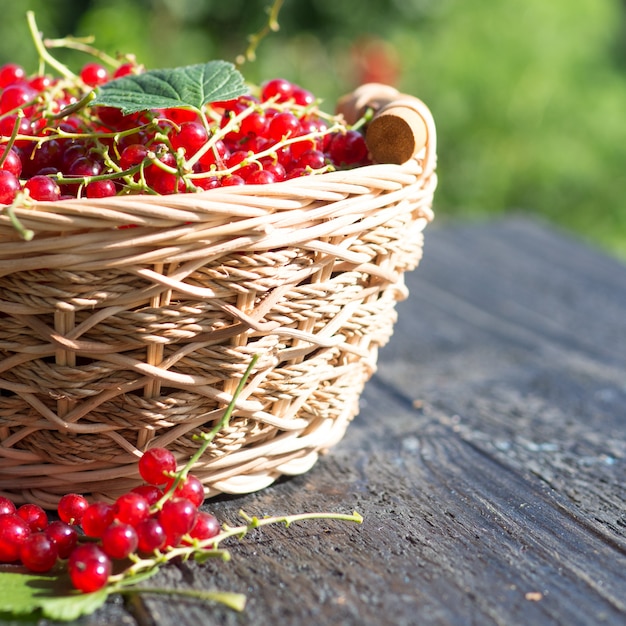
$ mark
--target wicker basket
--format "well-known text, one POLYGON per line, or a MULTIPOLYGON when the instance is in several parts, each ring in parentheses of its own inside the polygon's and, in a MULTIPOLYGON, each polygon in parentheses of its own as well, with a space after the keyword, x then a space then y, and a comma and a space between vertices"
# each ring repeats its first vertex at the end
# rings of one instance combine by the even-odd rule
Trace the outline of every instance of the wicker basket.
POLYGON ((377 350, 389 340, 395 322, 395 303, 407 296, 402 273, 416 267, 422 254, 422 230, 432 217, 431 206, 435 185, 435 128, 428 108, 420 103, 417 107, 429 134, 425 149, 402 165, 380 164, 297 179, 270 185, 233 187, 173 196, 127 196, 108 199, 58 201, 15 210, 22 224, 37 234, 30 242, 19 240, 7 216, 0 213, 0 493, 18 502, 26 500, 54 508, 62 494, 72 491, 108 500, 140 483, 136 459, 150 446, 168 446, 183 463, 198 448, 192 434, 210 429, 220 418, 254 353, 261 355, 231 419, 193 470, 205 485, 207 495, 245 493, 264 488, 280 476, 306 472, 321 454, 339 441, 358 410, 359 393, 376 368, 377 350))

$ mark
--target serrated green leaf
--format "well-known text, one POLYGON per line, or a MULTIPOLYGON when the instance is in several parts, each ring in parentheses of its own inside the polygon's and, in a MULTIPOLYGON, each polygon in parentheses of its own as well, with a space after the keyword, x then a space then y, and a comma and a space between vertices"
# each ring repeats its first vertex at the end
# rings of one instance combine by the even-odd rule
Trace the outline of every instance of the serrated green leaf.
POLYGON ((220 60, 214 60, 206 63, 167 69, 153 69, 137 75, 129 75, 116 79, 98 87, 92 105, 108 106, 121 109, 124 115, 152 109, 183 108, 199 109, 212 102, 230 100, 244 94, 249 91, 240 72, 231 63, 220 60))
POLYGON ((90 614, 103 605, 110 593, 105 589, 92 593, 80 593, 72 590, 66 576, 53 576, 7 572, 1 572, 0 577, 0 588, 2 592, 0 596, 0 613, 4 616, 9 615, 22 618, 36 614, 58 621, 72 621, 83 615, 90 614))

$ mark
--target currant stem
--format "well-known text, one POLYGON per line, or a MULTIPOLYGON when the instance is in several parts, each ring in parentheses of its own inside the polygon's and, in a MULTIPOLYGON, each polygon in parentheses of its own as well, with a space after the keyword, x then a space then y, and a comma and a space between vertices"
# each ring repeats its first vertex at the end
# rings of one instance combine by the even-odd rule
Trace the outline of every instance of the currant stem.
POLYGON ((260 357, 259 353, 253 356, 237 386, 229 403, 220 421, 207 433, 203 433, 197 437, 202 440, 202 443, 196 452, 190 458, 181 471, 177 473, 175 479, 169 488, 154 506, 154 510, 160 510, 165 502, 170 499, 180 482, 184 480, 195 463, 201 458, 208 448, 217 433, 227 425, 234 410, 237 400, 243 389, 252 371, 260 357))
POLYGON ((263 39, 271 32, 276 32, 279 30, 278 15, 285 0, 274 0, 273 4, 268 9, 269 17, 267 22, 262 29, 255 33, 248 36, 248 40, 249 44, 244 54, 238 55, 236 59, 236 65, 240 66, 247 61, 253 62, 256 58, 256 50, 263 39))
POLYGON ((84 37, 85 38, 67 37, 56 39, 46 39, 42 42, 45 48, 63 48, 72 49, 86 53, 106 63, 115 69, 120 66, 121 62, 102 51, 90 45, 94 40, 94 36, 84 37))
POLYGON ((132 587, 116 589, 113 591, 121 594, 132 595, 139 593, 146 594, 173 595, 178 595, 208 601, 217 602, 239 612, 244 610, 246 602, 246 595, 232 592, 212 591, 205 591, 190 589, 177 589, 154 587, 132 587))
POLYGON ((58 61, 49 53, 44 44, 37 26, 34 11, 27 11, 27 20, 29 29, 40 58, 66 78, 76 80, 77 76, 64 65, 58 61))
POLYGON ((364 518, 356 511, 350 515, 337 513, 309 513, 284 516, 270 516, 262 518, 248 516, 244 511, 238 513, 247 523, 243 525, 232 527, 224 524, 224 530, 214 537, 171 549, 164 553, 160 553, 151 559, 138 559, 126 570, 109 578, 109 584, 114 585, 116 590, 120 585, 128 584, 130 588, 134 588, 131 578, 154 569, 160 565, 178 557, 185 559, 201 554, 205 556, 216 556, 227 560, 231 557, 228 551, 218 549, 218 545, 223 541, 232 537, 242 538, 251 530, 268 525, 281 523, 288 527, 294 522, 318 519, 323 519, 362 523, 364 518))

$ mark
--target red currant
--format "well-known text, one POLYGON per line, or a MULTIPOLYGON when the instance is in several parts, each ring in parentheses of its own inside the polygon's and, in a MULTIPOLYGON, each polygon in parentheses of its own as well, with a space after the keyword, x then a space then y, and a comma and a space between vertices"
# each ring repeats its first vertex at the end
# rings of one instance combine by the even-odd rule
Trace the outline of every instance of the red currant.
POLYGON ((156 485, 161 485, 165 484, 176 470, 176 459, 172 452, 164 448, 155 447, 149 449, 143 454, 138 463, 139 472, 144 481, 149 484, 156 485))
POLYGON ((0 562, 9 563, 19 560, 21 546, 31 533, 31 531, 27 523, 20 517, 16 513, 0 515, 0 562))
MULTIPOLYGON (((188 474, 183 481, 179 482, 174 492, 174 497, 179 497, 186 498, 192 502, 196 507, 200 506, 204 500, 204 487, 201 481, 194 474, 188 474)), ((175 480, 173 479, 165 486, 165 492, 169 489, 175 480)))
POLYGON ((201 541, 203 540, 212 538, 219 534, 221 529, 220 524, 216 517, 208 512, 200 511, 192 528, 189 532, 190 537, 201 541))
POLYGON ((101 537, 105 530, 113 521, 115 516, 113 505, 103 502, 94 502, 85 510, 82 520, 82 527, 85 534, 90 537, 97 538, 101 537))
POLYGON ((113 523, 104 532, 101 539, 102 547, 105 553, 112 559, 124 559, 136 551, 138 544, 138 536, 134 527, 126 523, 113 523))
POLYGON ((5 497, 0 496, 0 515, 15 513, 16 511, 16 507, 14 503, 9 499, 5 497))
POLYGON ((89 198, 102 198, 116 196, 117 190, 114 181, 110 179, 106 179, 104 180, 98 180, 88 183, 85 187, 85 195, 89 198))
POLYGON ((113 506, 115 519, 120 522, 129 524, 134 526, 149 516, 150 513, 148 501, 140 494, 136 492, 129 492, 118 497, 113 506))
POLYGON ((13 147, 7 151, 3 151, 2 157, 4 158, 0 169, 8 171, 12 173, 15 177, 19 178, 23 167, 21 157, 13 147))
POLYGON ((94 544, 83 544, 76 547, 70 555, 68 561, 68 572, 73 585, 77 589, 86 593, 93 592, 98 590, 105 586, 112 570, 112 565, 111 561, 101 548, 94 544))
POLYGON ((27 115, 31 113, 31 107, 24 107, 36 99, 37 92, 26 83, 17 83, 9 86, 4 89, 0 95, 0 113, 4 114, 8 112, 24 108, 27 115))
POLYGON ((24 188, 28 190, 31 198, 40 201, 54 201, 59 199, 61 195, 61 191, 59 185, 51 178, 45 175, 36 175, 25 181, 24 188))
POLYGON ((198 512, 197 508, 192 502, 185 498, 175 498, 166 501, 158 515, 158 518, 168 536, 183 535, 191 530, 195 521, 198 512))
POLYGON ((58 504, 57 511, 61 520, 69 524, 80 524, 84 514, 89 505, 89 504, 85 497, 81 495, 72 493, 62 496, 58 504))
POLYGON ((179 131, 170 136, 171 143, 174 150, 182 149, 187 157, 194 155, 208 140, 208 134, 205 128, 200 122, 194 121, 190 121, 182 123, 179 131))
POLYGON ((145 484, 146 485, 140 485, 132 489, 131 492, 139 494, 144 497, 150 507, 153 505, 163 496, 163 492, 157 486, 145 484))
POLYGON ((100 64, 95 62, 91 62, 84 65, 80 73, 80 76, 84 83, 92 87, 94 87, 103 84, 109 80, 109 74, 106 68, 100 64))
POLYGON ((366 160, 368 152, 364 137, 357 131, 353 130, 349 130, 344 133, 336 133, 333 137, 329 147, 329 155, 331 159, 337 166, 358 164, 366 160))
POLYGON ((44 530, 48 524, 48 518, 46 512, 38 505, 30 503, 27 503, 20 506, 16 511, 17 515, 23 519, 28 524, 31 531, 36 532, 44 530))
POLYGON ((298 118, 292 113, 288 111, 285 111, 274 116, 270 122, 267 132, 267 137, 277 142, 278 142, 286 138, 298 136, 300 129, 300 123, 298 118))
POLYGON ((78 533, 75 527, 59 520, 54 520, 46 528, 44 532, 56 545, 59 557, 63 559, 67 558, 76 546, 78 541, 78 533))
POLYGON ((291 82, 280 78, 275 78, 264 82, 261 86, 261 97, 264 102, 275 97, 277 102, 287 102, 292 96, 294 87, 291 82))
POLYGON ((20 82, 25 79, 26 75, 25 70, 21 66, 14 63, 8 63, 0 67, 0 88, 4 88, 12 84, 20 82))
POLYGON ((20 189, 19 179, 11 172, 4 170, 0 170, 0 204, 10 204, 14 200, 17 193, 20 189))
POLYGON ((56 563, 58 558, 58 549, 56 543, 52 540, 43 532, 35 532, 28 536, 24 542, 20 545, 20 559, 25 567, 33 572, 42 573, 46 572, 52 569, 56 563))
POLYGON ((162 548, 165 544, 166 538, 166 534, 159 520, 154 517, 150 517, 141 522, 136 528, 138 539, 138 544, 137 548, 139 552, 146 553, 151 553, 162 548))

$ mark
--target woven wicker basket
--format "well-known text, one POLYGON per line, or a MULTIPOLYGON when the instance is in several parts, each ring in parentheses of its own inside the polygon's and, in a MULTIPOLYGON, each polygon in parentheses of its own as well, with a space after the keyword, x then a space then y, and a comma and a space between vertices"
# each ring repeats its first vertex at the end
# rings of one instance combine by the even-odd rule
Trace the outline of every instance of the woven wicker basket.
POLYGON ((52 508, 63 493, 76 492, 108 500, 140 483, 136 461, 148 446, 166 446, 183 462, 198 448, 192 434, 208 430, 218 422, 253 354, 261 355, 231 419, 193 471, 204 483, 207 495, 250 492, 266 487, 279 476, 305 473, 322 453, 339 441, 356 412, 362 387, 375 370, 378 348, 389 340, 396 315, 395 303, 407 296, 402 273, 416 267, 422 254, 422 230, 432 217, 431 206, 435 185, 435 128, 428 108, 419 102, 418 110, 426 125, 429 140, 418 156, 401 165, 379 164, 260 186, 245 186, 168 196, 128 196, 98 200, 75 199, 16 209, 16 216, 37 235, 30 242, 19 240, 6 214, 0 214, 0 493, 18 502, 28 500, 52 508))

